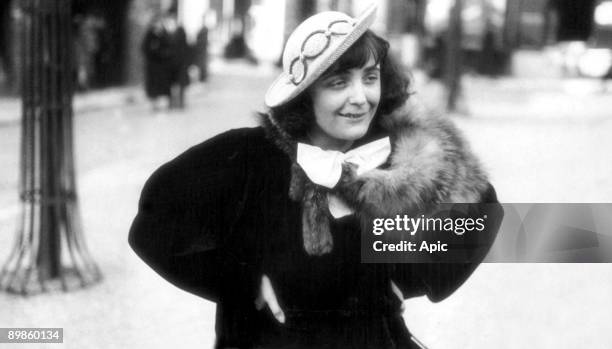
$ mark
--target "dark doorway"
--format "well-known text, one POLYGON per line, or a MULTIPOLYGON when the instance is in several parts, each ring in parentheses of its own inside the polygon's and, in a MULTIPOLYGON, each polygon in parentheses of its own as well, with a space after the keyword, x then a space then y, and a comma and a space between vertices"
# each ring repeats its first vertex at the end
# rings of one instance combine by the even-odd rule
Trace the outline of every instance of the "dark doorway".
POLYGON ((75 60, 75 79, 79 90, 120 85, 126 81, 125 64, 126 60, 125 51, 126 33, 125 26, 129 1, 115 0, 74 0, 73 5, 73 13, 75 60))

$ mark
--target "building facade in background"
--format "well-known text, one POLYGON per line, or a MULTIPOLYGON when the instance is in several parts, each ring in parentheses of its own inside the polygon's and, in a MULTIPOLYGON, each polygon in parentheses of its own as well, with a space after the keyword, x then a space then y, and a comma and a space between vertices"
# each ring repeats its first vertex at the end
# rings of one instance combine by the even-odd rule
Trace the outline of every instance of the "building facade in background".
MULTIPOLYGON (((74 80, 79 90, 137 84, 143 81, 143 60, 140 48, 147 26, 155 14, 173 7, 177 9, 178 20, 184 26, 190 43, 194 43, 196 34, 204 24, 208 27, 209 54, 221 56, 230 41, 238 36, 243 39, 251 54, 259 61, 279 61, 285 39, 301 21, 318 11, 337 10, 356 15, 372 0, 123 0, 73 0, 74 66, 74 80)), ((465 31, 463 46, 470 50, 484 50, 486 44, 509 56, 516 48, 539 48, 565 40, 588 40, 602 32, 594 24, 595 5, 603 0, 464 0, 463 18, 465 31)), ((448 12, 454 0, 380 0, 377 19, 372 28, 391 40, 392 48, 406 66, 418 66, 429 44, 442 38, 441 34, 448 23, 448 12)), ((0 3, 0 95, 18 94, 21 79, 20 52, 20 22, 23 18, 19 0, 5 0, 0 3)))

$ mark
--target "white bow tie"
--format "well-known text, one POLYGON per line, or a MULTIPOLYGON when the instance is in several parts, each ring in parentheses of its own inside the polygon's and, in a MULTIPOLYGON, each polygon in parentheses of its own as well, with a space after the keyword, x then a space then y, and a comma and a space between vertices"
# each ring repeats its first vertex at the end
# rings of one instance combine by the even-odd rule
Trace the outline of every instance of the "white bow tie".
MULTIPOLYGON (((349 162, 357 165, 357 175, 360 175, 377 167, 384 163, 387 159, 391 151, 391 147, 389 137, 388 137, 369 143, 344 153, 338 151, 324 150, 318 147, 302 143, 298 143, 297 152, 297 162, 302 168, 310 180, 315 183, 331 189, 337 184, 340 179, 342 172, 342 162, 349 162)), ((348 207, 344 201, 335 195, 330 194, 328 197, 329 208, 331 213, 334 218, 339 218, 353 213, 352 209, 348 207)))

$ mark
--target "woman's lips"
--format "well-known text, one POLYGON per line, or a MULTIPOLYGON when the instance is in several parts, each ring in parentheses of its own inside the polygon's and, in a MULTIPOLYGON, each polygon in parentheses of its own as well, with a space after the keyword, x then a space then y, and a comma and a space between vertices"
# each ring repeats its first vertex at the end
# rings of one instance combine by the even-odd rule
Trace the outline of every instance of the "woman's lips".
POLYGON ((367 112, 362 112, 364 113, 340 113, 338 114, 342 117, 345 117, 351 119, 358 119, 362 117, 367 115, 367 112))

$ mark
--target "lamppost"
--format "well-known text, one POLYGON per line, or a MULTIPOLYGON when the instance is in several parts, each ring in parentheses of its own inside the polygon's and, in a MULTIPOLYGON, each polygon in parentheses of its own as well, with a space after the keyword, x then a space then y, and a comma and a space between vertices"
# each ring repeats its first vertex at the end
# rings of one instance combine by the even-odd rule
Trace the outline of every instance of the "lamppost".
POLYGON ((73 113, 72 109, 73 83, 73 63, 71 5, 71 0, 21 0, 22 19, 21 38, 23 63, 21 161, 19 189, 21 212, 14 246, 0 272, 0 290, 26 295, 60 289, 65 291, 88 286, 101 280, 101 273, 89 253, 82 234, 76 188, 73 146, 73 113))

